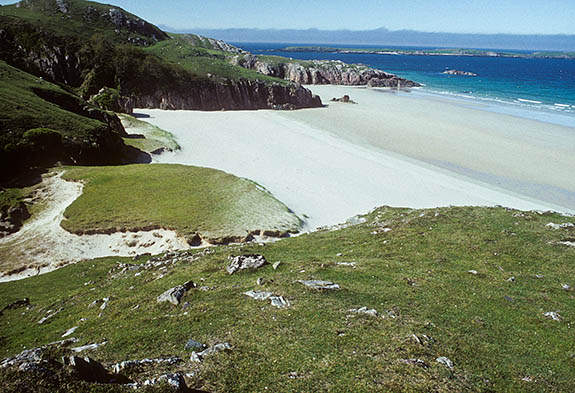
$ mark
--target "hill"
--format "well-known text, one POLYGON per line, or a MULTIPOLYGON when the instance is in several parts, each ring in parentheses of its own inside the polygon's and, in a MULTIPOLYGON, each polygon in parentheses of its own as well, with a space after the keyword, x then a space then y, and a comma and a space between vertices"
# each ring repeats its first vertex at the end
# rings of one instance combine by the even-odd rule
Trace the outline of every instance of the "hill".
MULTIPOLYGON (((234 245, 135 259, 114 257, 81 262, 54 272, 18 282, 0 284, 0 306, 15 304, 0 317, 2 340, 0 355, 12 357, 26 349, 30 350, 0 369, 0 382, 6 392, 24 392, 33 383, 36 392, 134 391, 129 386, 83 382, 77 368, 62 365, 60 356, 87 356, 102 363, 102 367, 140 384, 168 373, 191 388, 211 392, 302 392, 406 392, 560 392, 574 391, 572 326, 575 314, 572 265, 575 256, 573 218, 498 208, 450 208, 419 210, 383 208, 355 221, 364 223, 299 236, 268 244, 234 245), (271 264, 255 269, 228 274, 229 256, 260 254, 271 264), (162 294, 178 285, 185 289, 175 304, 160 301, 162 294), (298 280, 327 280, 334 289, 312 290, 298 280), (212 354, 197 355, 204 347, 222 343, 212 354), (268 300, 257 300, 245 294, 258 297, 275 296, 278 308, 268 300), (28 297, 30 305, 12 302, 28 297), (31 349, 64 340, 37 350, 31 349)), ((155 386, 147 391, 175 391, 155 386)))

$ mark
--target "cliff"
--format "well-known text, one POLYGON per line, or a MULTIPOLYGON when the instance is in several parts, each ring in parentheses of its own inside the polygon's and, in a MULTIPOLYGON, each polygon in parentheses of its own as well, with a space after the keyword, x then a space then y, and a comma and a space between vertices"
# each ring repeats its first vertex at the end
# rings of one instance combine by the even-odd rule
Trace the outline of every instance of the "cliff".
POLYGON ((226 83, 204 82, 193 83, 187 88, 174 88, 158 89, 150 94, 141 94, 130 96, 128 100, 124 101, 124 108, 127 112, 131 107, 146 108, 158 108, 166 110, 235 110, 274 109, 295 109, 311 107, 321 107, 322 103, 320 98, 298 84, 292 83, 285 85, 265 83, 261 81, 239 80, 241 81, 230 81, 226 83))
POLYGON ((251 54, 239 54, 231 57, 230 63, 256 71, 264 75, 280 78, 303 84, 331 84, 356 86, 365 85, 372 87, 417 87, 421 84, 388 73, 361 65, 347 64, 341 61, 327 60, 299 61, 273 56, 255 56, 251 54))
POLYGON ((134 105, 150 108, 214 110, 229 109, 290 109, 321 106, 321 100, 303 87, 289 84, 274 78, 265 78, 253 71, 229 64, 222 53, 242 53, 227 43, 198 36, 172 37, 151 24, 117 7, 80 0, 25 0, 15 5, 2 7, 0 19, 0 60, 46 80, 71 87, 87 100, 98 94, 102 88, 112 88, 120 93, 119 108, 129 114, 134 105))

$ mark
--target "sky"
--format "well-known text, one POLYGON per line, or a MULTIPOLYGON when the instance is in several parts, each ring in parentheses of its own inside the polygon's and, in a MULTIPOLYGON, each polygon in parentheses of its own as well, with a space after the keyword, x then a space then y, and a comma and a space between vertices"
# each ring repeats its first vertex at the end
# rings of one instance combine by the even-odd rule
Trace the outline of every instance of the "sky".
MULTIPOLYGON (((432 32, 536 34, 575 34, 575 0, 359 0, 294 0, 290 1, 258 0, 108 0, 107 3, 119 6, 155 24, 167 26, 177 29, 242 28, 259 28, 298 29, 317 28, 327 30, 347 29, 352 30, 368 30, 383 27, 393 30, 405 29, 432 32)), ((0 4, 9 4, 15 1, 0 0, 0 4)))

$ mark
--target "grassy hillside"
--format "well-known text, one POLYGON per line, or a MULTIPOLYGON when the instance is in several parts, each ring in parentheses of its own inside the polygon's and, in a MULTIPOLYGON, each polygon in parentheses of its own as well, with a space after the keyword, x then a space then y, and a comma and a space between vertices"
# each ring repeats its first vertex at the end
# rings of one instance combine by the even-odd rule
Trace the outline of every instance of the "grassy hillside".
MULTIPOLYGON (((111 258, 83 262, 45 275, 13 283, 0 284, 0 305, 29 296, 32 307, 5 312, 0 321, 2 336, 1 357, 57 340, 70 327, 79 326, 73 336, 79 339, 78 345, 107 341, 106 345, 86 353, 108 365, 128 359, 180 356, 184 362, 170 367, 146 368, 128 374, 138 381, 167 371, 190 373, 187 385, 212 392, 299 391, 334 392, 456 392, 566 392, 575 390, 573 325, 575 313, 574 291, 562 289, 563 284, 573 285, 574 248, 557 243, 575 237, 573 229, 552 229, 546 224, 574 221, 558 215, 520 212, 501 208, 454 208, 419 210, 381 208, 368 215, 365 223, 336 231, 315 233, 264 245, 224 246, 205 251, 161 258, 164 262, 155 266, 131 259, 111 258), (276 271, 269 265, 256 271, 229 275, 224 269, 229 255, 260 252, 271 262, 282 261, 276 271), (213 355, 200 364, 187 361, 191 353, 183 348, 190 338, 210 345, 226 341, 234 347, 230 352, 213 355), (156 302, 157 295, 190 279, 205 287, 187 292, 180 306, 156 302), (242 294, 249 290, 265 290, 287 297, 292 307, 280 310, 242 294), (295 280, 310 279, 330 280, 340 285, 342 290, 320 292, 307 289, 295 280), (349 312, 363 306, 377 310, 378 317, 349 312), (102 311, 89 303, 110 296, 108 306, 102 311), (62 310, 42 326, 37 322, 51 310, 62 310), (435 360, 445 356, 453 362, 453 370, 435 360), (556 322, 543 314, 550 311, 557 311, 562 319, 556 322), (142 265, 123 272, 118 262, 142 265), (263 278, 264 286, 256 284, 257 277, 263 278), (337 264, 354 262, 355 266, 337 264)), ((0 378, 7 389, 26 382, 28 375, 0 371, 0 378)))
POLYGON ((156 153, 166 151, 164 150, 171 151, 179 150, 180 147, 172 134, 153 125, 137 118, 126 114, 119 114, 119 116, 125 129, 128 134, 142 135, 145 138, 136 138, 132 137, 128 138, 124 138, 124 142, 128 145, 132 146, 149 153, 156 153))
POLYGON ((223 51, 219 49, 214 49, 214 45, 209 42, 206 38, 192 35, 171 35, 171 39, 160 42, 146 49, 146 52, 152 53, 174 65, 180 66, 198 76, 209 79, 222 80, 238 80, 243 79, 268 81, 287 85, 286 81, 260 74, 252 70, 230 64, 228 59, 233 53, 223 51))
POLYGON ((114 115, 100 110, 73 94, 56 85, 12 67, 0 60, 0 138, 0 178, 14 175, 27 166, 50 165, 56 161, 94 163, 101 162, 118 163, 129 154, 121 139, 120 133, 122 129, 118 119, 114 115))
MULTIPOLYGON (((0 19, 5 26, 10 26, 26 24, 41 27, 41 30, 36 32, 36 36, 31 38, 41 38, 44 32, 52 35, 73 37, 75 39, 88 39, 96 34, 117 43, 130 43, 142 46, 147 46, 160 40, 167 39, 167 34, 156 27, 136 16, 125 11, 118 7, 91 1, 77 0, 25 0, 18 3, 0 7, 0 19)), ((36 42, 38 46, 43 42, 36 42)))
POLYGON ((176 230, 180 234, 190 237, 197 232, 205 239, 220 241, 225 238, 244 239, 249 233, 259 230, 281 231, 299 231, 300 220, 284 205, 252 182, 214 169, 176 165, 159 165, 134 165, 119 167, 71 168, 64 174, 66 179, 85 182, 84 193, 66 211, 63 227, 72 232, 108 232, 120 228, 135 228, 162 227, 176 230))

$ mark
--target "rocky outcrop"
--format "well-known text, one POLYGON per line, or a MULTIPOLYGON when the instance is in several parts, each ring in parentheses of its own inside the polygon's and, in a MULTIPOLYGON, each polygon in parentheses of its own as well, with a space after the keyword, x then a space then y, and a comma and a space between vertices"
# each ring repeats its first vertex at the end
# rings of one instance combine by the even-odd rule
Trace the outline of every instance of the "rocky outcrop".
POLYGON ((266 83, 261 81, 242 80, 238 81, 228 81, 227 83, 205 82, 200 81, 189 85, 186 89, 159 89, 152 94, 132 96, 124 103, 130 107, 147 108, 157 108, 167 110, 242 110, 265 109, 296 109, 322 106, 321 99, 300 85, 292 83, 287 85, 276 83, 266 83))
POLYGON ((441 73, 448 75, 463 76, 469 76, 474 77, 479 75, 477 74, 472 72, 457 70, 447 70, 441 73))
POLYGON ((288 59, 271 63, 261 59, 251 54, 241 54, 231 57, 231 64, 254 70, 264 75, 285 79, 301 84, 329 84, 359 86, 366 85, 373 87, 419 87, 418 83, 378 70, 361 65, 350 65, 338 60, 315 60, 304 62, 292 61, 288 59))
POLYGON ((25 203, 21 202, 16 205, 11 207, 6 207, 0 211, 0 239, 10 234, 18 231, 22 227, 23 223, 26 219, 30 217, 30 214, 25 203))

